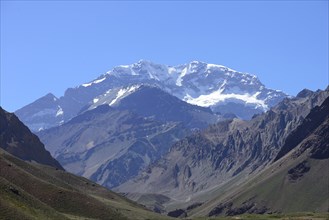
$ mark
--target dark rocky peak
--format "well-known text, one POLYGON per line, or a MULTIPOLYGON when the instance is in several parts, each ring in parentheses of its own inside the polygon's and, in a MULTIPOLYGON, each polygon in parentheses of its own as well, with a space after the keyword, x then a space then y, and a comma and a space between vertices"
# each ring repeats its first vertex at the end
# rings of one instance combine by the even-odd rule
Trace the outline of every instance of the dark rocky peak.
MULTIPOLYGON (((329 117, 329 96, 322 104, 321 106, 315 106, 298 127, 293 131, 291 133, 287 138, 283 146, 277 155, 274 161, 278 160, 281 158, 293 149, 311 134, 329 117)), ((328 148, 327 144, 326 148, 328 148)), ((327 150, 326 152, 328 152, 328 149, 327 150)), ((325 135, 328 136, 328 134, 325 135)))
POLYGON ((304 89, 298 93, 296 97, 300 98, 304 98, 312 95, 314 92, 308 89, 304 89))
POLYGON ((32 133, 14 114, 7 112, 0 107, 0 147, 15 156, 23 160, 29 161, 33 161, 58 168, 63 169, 61 165, 55 160, 45 148, 37 136, 32 133))

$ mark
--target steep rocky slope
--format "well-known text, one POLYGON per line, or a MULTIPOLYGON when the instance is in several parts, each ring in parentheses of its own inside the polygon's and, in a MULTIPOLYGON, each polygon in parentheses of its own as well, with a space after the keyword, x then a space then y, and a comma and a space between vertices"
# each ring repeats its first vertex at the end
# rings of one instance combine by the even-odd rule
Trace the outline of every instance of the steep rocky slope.
POLYGON ((0 107, 0 147, 10 153, 22 159, 22 160, 38 162, 39 163, 52 166, 61 169, 63 169, 61 165, 55 160, 45 148, 43 144, 36 135, 32 134, 30 130, 12 113, 8 113, 0 107))
POLYGON ((213 189, 226 183, 233 179, 237 184, 242 182, 250 176, 259 172, 270 164, 277 156, 284 144, 289 134, 301 124, 312 108, 323 103, 329 92, 327 88, 325 91, 319 91, 313 92, 305 90, 298 94, 297 98, 285 99, 267 112, 260 115, 256 116, 250 121, 244 121, 237 119, 221 122, 208 128, 204 131, 185 138, 174 145, 168 154, 151 166, 137 178, 119 186, 116 190, 134 195, 137 193, 151 193, 162 194, 174 200, 167 202, 167 208, 171 203, 188 205, 199 200, 207 200, 211 196, 201 199, 200 194, 205 194, 213 189))
POLYGON ((275 162, 269 166, 259 174, 249 179, 245 182, 226 191, 219 194, 215 198, 192 211, 188 214, 196 216, 199 215, 203 216, 232 215, 247 213, 292 212, 329 212, 329 175, 328 171, 329 161, 329 98, 327 98, 321 106, 315 106, 305 119, 287 138, 284 145, 278 155, 275 162))

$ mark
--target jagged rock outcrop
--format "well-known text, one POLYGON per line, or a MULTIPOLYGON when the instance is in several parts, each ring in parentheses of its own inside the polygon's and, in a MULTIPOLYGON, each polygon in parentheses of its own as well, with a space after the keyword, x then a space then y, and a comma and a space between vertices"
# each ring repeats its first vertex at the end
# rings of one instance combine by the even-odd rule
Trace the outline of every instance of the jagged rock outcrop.
POLYGON ((329 163, 329 96, 320 106, 315 106, 296 129, 288 136, 276 160, 259 173, 248 178, 245 182, 230 188, 224 195, 217 195, 210 201, 205 203, 200 207, 198 215, 207 210, 208 216, 229 215, 235 215, 247 213, 266 213, 281 212, 285 213, 298 212, 327 212, 329 203, 328 199, 329 191, 328 187, 329 181, 328 165, 329 163))

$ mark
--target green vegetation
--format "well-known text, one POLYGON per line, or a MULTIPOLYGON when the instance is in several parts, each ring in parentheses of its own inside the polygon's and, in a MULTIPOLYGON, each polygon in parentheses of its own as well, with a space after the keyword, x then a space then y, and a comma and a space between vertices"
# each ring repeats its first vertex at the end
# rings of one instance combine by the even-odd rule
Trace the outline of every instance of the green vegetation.
POLYGON ((253 214, 248 214, 236 216, 220 217, 211 218, 209 217, 203 217, 193 218, 193 220, 328 220, 329 218, 329 213, 318 213, 307 212, 303 213, 299 213, 281 214, 265 214, 261 215, 253 214))
POLYGON ((16 158, 0 149, 0 219, 8 219, 12 220, 19 219, 100 219, 118 220, 131 219, 139 220, 146 219, 168 219, 168 217, 159 215, 148 210, 143 207, 84 178, 76 176, 61 170, 55 168, 34 163, 29 163, 16 158))

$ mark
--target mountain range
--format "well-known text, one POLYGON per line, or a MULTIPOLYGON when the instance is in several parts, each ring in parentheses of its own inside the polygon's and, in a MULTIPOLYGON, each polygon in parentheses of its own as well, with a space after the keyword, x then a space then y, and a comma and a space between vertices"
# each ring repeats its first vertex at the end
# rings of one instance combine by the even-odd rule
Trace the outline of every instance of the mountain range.
POLYGON ((287 96, 284 92, 266 88, 255 75, 236 71, 222 65, 210 64, 198 61, 193 61, 187 64, 172 66, 157 64, 144 60, 138 62, 130 65, 124 65, 118 66, 107 72, 91 82, 83 84, 74 88, 70 88, 66 90, 64 96, 57 98, 51 93, 20 109, 15 112, 18 117, 33 131, 37 131, 60 125, 78 115, 82 109, 89 105, 100 105, 105 103, 101 100, 105 97, 112 97, 110 105, 115 104, 116 100, 126 94, 134 91, 134 87, 126 88, 130 86, 145 84, 155 86, 180 99, 188 103, 204 107, 209 107, 214 112, 218 112, 222 114, 234 114, 243 119, 250 119, 253 115, 267 110, 287 96))
MULTIPOLYGON (((329 109, 328 105, 329 89, 313 91, 304 89, 293 98, 280 91, 268 89, 253 75, 236 71, 224 66, 196 61, 176 66, 167 66, 142 60, 130 65, 122 65, 114 68, 94 80, 76 87, 67 89, 63 97, 58 98, 51 94, 45 96, 15 112, 18 116, 40 138, 48 152, 40 145, 39 149, 47 160, 55 164, 44 163, 70 172, 85 177, 119 193, 155 211, 174 217, 201 217, 228 216, 246 214, 283 213, 304 211, 317 212, 328 212, 328 173, 324 173, 329 162, 328 129, 329 109)), ((8 132, 5 139, 7 149, 17 144, 18 137, 27 136, 22 133, 13 140, 8 132)), ((26 158, 34 164, 35 159, 26 158)), ((24 140, 20 143, 29 143, 24 140)))
MULTIPOLYGON (((212 198, 215 190, 225 189, 228 183, 236 186, 257 175, 272 164, 276 160, 285 155, 301 141, 306 138, 310 130, 322 123, 329 113, 324 101, 328 99, 329 93, 328 87, 325 91, 312 92, 305 89, 292 99, 285 99, 265 113, 256 116, 248 122, 238 119, 223 121, 211 126, 203 131, 186 137, 174 144, 170 149, 169 153, 146 169, 137 177, 119 186, 115 190, 126 193, 128 197, 143 203, 156 210, 170 210, 180 205, 186 207, 195 203, 202 203, 212 198), (314 127, 306 126, 307 121, 316 121, 315 117, 307 117, 313 109, 317 108, 324 102, 322 116, 314 127), (145 200, 145 194, 152 194, 154 201, 145 200), (158 204, 158 197, 167 197, 162 204, 158 204), (309 130, 301 129, 300 126, 308 127, 309 130), (298 141, 292 138, 298 136, 298 141), (298 135, 293 136, 297 131, 298 135)), ((327 155, 328 145, 317 147, 324 147, 322 154, 327 155)))

